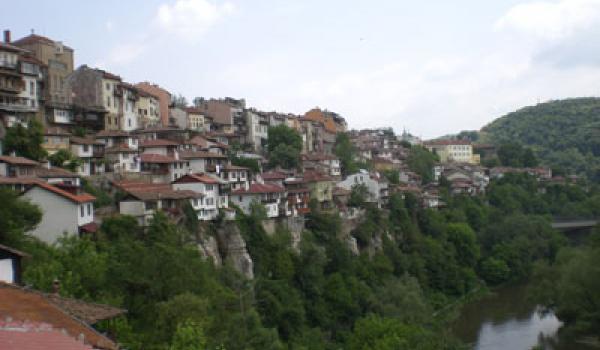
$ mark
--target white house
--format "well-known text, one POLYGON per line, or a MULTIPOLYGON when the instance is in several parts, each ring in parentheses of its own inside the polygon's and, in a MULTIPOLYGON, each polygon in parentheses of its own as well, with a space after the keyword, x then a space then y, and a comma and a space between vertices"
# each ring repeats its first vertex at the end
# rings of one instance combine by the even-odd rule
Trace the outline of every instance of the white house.
POLYGON ((131 149, 136 150, 138 149, 138 138, 128 132, 124 131, 116 131, 104 130, 97 133, 95 137, 98 141, 104 144, 106 148, 114 147, 116 146, 125 145, 131 149))
POLYGON ((242 188, 232 191, 230 198, 231 202, 239 207, 244 213, 249 214, 253 203, 261 204, 264 206, 268 218, 279 217, 280 207, 283 212, 287 212, 287 200, 285 190, 284 188, 276 185, 268 184, 251 183, 247 189, 242 188))
POLYGON ((339 159, 333 155, 317 153, 313 153, 311 154, 303 155, 303 167, 309 169, 314 169, 322 171, 326 171, 329 175, 337 177, 341 176, 341 164, 339 159))
POLYGON ((141 149, 142 153, 157 154, 168 156, 173 156, 177 149, 179 145, 179 143, 170 140, 160 139, 152 139, 148 140, 144 140, 140 142, 139 147, 141 149))
POLYGON ((138 115, 136 105, 137 100, 139 99, 136 88, 129 84, 122 82, 119 87, 122 92, 122 103, 120 106, 122 110, 121 112, 122 116, 122 121, 121 130, 126 131, 131 131, 135 130, 139 128, 138 119, 138 115))
POLYGON ((117 183, 114 185, 127 194, 119 201, 119 213, 126 215, 130 215, 136 218, 139 224, 143 226, 148 226, 151 219, 158 209, 170 214, 183 215, 183 206, 186 202, 190 203, 195 211, 201 210, 200 199, 204 196, 200 193, 189 190, 173 190, 169 184, 135 183, 117 183))
POLYGON ((91 174, 92 162, 94 146, 98 141, 91 139, 79 137, 70 137, 70 145, 71 153, 80 159, 81 163, 78 167, 77 173, 82 176, 90 176, 91 174))
POLYGON ((216 218, 218 214, 220 194, 219 191, 219 180, 208 175, 204 174, 187 174, 172 182, 172 187, 176 190, 188 190, 203 194, 201 198, 197 198, 193 204, 196 204, 198 217, 199 220, 212 220, 216 218))
POLYGON ((105 149, 105 158, 107 162, 106 166, 107 170, 106 171, 118 173, 133 172, 135 173, 140 172, 141 165, 138 150, 132 148, 125 144, 121 145, 112 146, 105 149))
POLYGON ((378 207, 382 207, 386 203, 388 195, 388 184, 386 180, 378 174, 370 174, 365 170, 361 170, 359 173, 348 175, 346 179, 337 183, 337 186, 351 191, 354 186, 365 185, 368 191, 368 195, 367 202, 376 203, 378 207))
POLYGON ((188 169, 188 173, 202 173, 207 171, 207 167, 209 166, 213 168, 217 165, 224 166, 227 162, 227 157, 224 155, 211 152, 197 151, 180 151, 179 154, 180 159, 185 160, 188 169))
POLYGON ((30 231, 31 235, 49 244, 55 243, 65 232, 68 235, 76 235, 83 232, 95 232, 96 228, 94 221, 94 197, 86 193, 75 194, 62 189, 56 186, 40 181, 35 183, 22 195, 41 208, 43 215, 41 221, 37 227, 30 231))
MULTIPOLYGON (((232 190, 243 189, 249 189, 249 169, 245 167, 238 166, 232 165, 224 165, 222 166, 216 166, 213 171, 222 179, 226 181, 230 184, 232 190)), ((213 169, 211 168, 209 171, 213 169)))

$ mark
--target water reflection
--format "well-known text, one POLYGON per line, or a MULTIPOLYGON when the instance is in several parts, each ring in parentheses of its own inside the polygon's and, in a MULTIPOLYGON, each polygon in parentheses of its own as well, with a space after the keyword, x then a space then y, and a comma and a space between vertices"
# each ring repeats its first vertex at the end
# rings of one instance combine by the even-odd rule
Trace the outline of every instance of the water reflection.
POLYGON ((536 305, 528 298, 525 285, 500 288, 492 295, 467 305, 463 309, 459 318, 452 327, 454 334, 464 341, 473 345, 474 350, 528 350, 537 345, 543 345, 543 349, 554 350, 579 349, 593 349, 582 344, 577 344, 563 337, 559 331, 562 324, 553 313, 542 313, 536 305))

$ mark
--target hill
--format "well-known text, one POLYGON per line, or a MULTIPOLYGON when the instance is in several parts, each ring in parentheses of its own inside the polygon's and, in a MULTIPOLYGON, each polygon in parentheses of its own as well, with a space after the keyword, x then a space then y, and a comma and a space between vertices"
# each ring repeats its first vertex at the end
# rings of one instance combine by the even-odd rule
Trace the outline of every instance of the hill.
POLYGON ((519 143, 532 149, 543 164, 547 165, 560 172, 582 174, 595 181, 600 181, 600 98, 575 98, 563 100, 557 100, 523 108, 499 118, 481 129, 481 141, 499 145, 506 143, 519 143))

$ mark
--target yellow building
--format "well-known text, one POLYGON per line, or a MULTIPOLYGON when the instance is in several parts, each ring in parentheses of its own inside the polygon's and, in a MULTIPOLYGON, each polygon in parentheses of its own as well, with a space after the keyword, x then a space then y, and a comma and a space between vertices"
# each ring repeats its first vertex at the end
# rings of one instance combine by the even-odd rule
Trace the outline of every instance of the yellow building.
POLYGON ((144 128, 153 126, 157 126, 161 124, 160 113, 159 101, 157 97, 149 93, 139 89, 138 90, 139 99, 136 103, 136 108, 138 116, 138 125, 144 127, 144 128))
POLYGON ((62 149, 63 150, 69 150, 70 146, 69 138, 70 134, 58 128, 53 127, 46 130, 44 134, 44 142, 41 146, 51 155, 62 149))
POLYGON ((187 125, 189 129, 197 131, 210 131, 210 127, 206 124, 205 116, 202 112, 200 108, 191 107, 186 109, 187 117, 187 125))
POLYGON ((459 163, 480 164, 480 156, 473 153, 473 147, 469 141, 461 140, 437 140, 428 142, 423 145, 430 151, 438 155, 441 163, 448 163, 452 162, 459 163))

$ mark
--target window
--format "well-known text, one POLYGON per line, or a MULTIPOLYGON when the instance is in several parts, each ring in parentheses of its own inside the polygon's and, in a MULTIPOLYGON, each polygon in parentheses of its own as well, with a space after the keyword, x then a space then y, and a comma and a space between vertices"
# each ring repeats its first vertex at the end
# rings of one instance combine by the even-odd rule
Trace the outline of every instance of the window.
POLYGON ((87 206, 87 210, 88 216, 92 215, 91 212, 92 208, 92 204, 90 203, 88 203, 87 206))
POLYGON ((127 153, 123 153, 122 156, 123 159, 129 159, 129 154, 127 153))
POLYGON ((157 208, 157 202, 155 201, 144 202, 145 210, 153 210, 157 208))
POLYGON ((194 206, 198 206, 198 199, 193 199, 193 204, 194 206))
POLYGON ((32 97, 35 93, 34 84, 34 82, 30 82, 30 94, 32 97))
POLYGON ((110 107, 111 105, 111 101, 110 96, 107 96, 107 107, 111 108, 110 107))
POLYGON ((132 125, 131 120, 131 119, 128 118, 128 126, 131 127, 131 123, 132 125))
POLYGON ((82 204, 80 207, 80 216, 83 217, 84 217, 85 213, 84 211, 84 207, 82 204))
POLYGON ((83 152, 89 152, 89 145, 83 145, 83 152))
POLYGON ((208 184, 206 185, 205 186, 205 190, 208 191, 212 191, 213 189, 213 185, 208 184))
POLYGON ((106 90, 109 91, 110 91, 110 85, 107 81, 106 86, 106 90))

